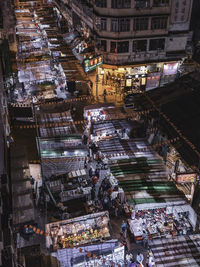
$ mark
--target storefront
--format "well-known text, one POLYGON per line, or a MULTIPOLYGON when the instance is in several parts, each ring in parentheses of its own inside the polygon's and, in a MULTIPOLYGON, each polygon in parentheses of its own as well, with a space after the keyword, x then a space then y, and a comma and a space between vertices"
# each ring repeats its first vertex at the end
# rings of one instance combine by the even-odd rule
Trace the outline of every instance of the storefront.
POLYGON ((165 63, 163 67, 163 71, 161 80, 160 84, 161 86, 174 81, 177 75, 177 74, 180 64, 179 62, 175 62, 171 63, 165 63))
POLYGON ((109 226, 109 215, 107 211, 106 212, 102 212, 88 215, 67 220, 60 221, 55 223, 51 223, 46 225, 46 230, 50 235, 46 237, 46 247, 48 248, 52 247, 53 251, 55 251, 60 248, 67 248, 71 247, 84 245, 90 243, 98 242, 104 240, 110 239, 111 236, 109 226))
POLYGON ((129 67, 130 66, 124 66, 116 68, 116 66, 110 66, 104 65, 98 68, 98 73, 100 74, 102 85, 115 86, 115 87, 124 88, 126 92, 130 92, 136 90, 150 90, 152 89, 173 81, 176 77, 179 68, 180 62, 171 62, 169 63, 161 62, 158 63, 154 63, 146 65, 141 65, 129 67))

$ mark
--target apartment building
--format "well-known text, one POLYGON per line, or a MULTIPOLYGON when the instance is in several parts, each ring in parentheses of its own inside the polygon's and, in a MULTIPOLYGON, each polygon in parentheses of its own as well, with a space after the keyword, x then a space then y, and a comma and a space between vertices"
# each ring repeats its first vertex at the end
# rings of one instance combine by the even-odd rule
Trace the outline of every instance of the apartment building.
MULTIPOLYGON (((188 42, 191 12, 192 10, 192 0, 93 0, 72 0, 57 0, 57 2, 63 2, 66 8, 70 6, 72 16, 76 18, 72 21, 76 23, 72 26, 76 27, 78 19, 82 28, 87 30, 95 38, 96 46, 96 53, 103 55, 104 64, 108 64, 114 66, 126 67, 126 73, 132 75, 133 71, 128 71, 129 66, 133 67, 137 65, 143 66, 144 71, 137 70, 138 74, 147 74, 152 71, 148 70, 148 65, 156 73, 153 77, 150 82, 149 88, 159 84, 163 84, 169 81, 173 80, 172 75, 176 75, 179 67, 184 58, 186 58, 188 50, 188 42), (171 76, 167 78, 164 76, 171 76)), ((142 82, 146 84, 147 80, 142 82)))

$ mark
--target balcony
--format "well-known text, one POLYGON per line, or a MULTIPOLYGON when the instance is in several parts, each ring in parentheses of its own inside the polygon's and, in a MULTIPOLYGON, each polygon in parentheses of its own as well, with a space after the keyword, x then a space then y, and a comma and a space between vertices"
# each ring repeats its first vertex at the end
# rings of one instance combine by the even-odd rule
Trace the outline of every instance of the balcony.
POLYGON ((138 16, 142 16, 149 15, 147 16, 156 15, 164 15, 170 14, 170 6, 152 7, 148 6, 144 8, 140 7, 129 8, 123 9, 103 8, 101 8, 94 6, 94 10, 97 16, 98 15, 102 16, 107 17, 105 16, 112 17, 127 17, 125 16, 131 17, 138 16))
POLYGON ((103 53, 104 63, 107 64, 114 65, 133 64, 147 62, 161 61, 166 59, 166 53, 163 51, 159 51, 155 52, 141 52, 129 54, 117 54, 103 53))

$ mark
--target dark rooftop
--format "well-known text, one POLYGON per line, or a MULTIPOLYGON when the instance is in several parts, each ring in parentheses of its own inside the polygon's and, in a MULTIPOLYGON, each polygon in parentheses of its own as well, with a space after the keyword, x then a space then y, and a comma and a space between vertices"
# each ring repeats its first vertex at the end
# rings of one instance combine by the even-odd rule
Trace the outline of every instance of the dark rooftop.
MULTIPOLYGON (((192 72, 180 78, 174 82, 164 87, 162 87, 152 90, 141 96, 137 96, 136 103, 146 109, 152 108, 151 99, 158 109, 166 115, 169 120, 173 123, 176 128, 175 128, 169 123, 164 116, 160 116, 160 125, 169 138, 173 138, 180 135, 180 142, 175 145, 177 149, 182 156, 189 165, 193 165, 198 166, 199 162, 200 144, 200 72, 192 72), (191 148, 191 144, 189 145, 183 137, 183 136, 187 138, 196 148, 191 148)), ((153 111, 152 116, 158 117, 158 113, 153 111)))

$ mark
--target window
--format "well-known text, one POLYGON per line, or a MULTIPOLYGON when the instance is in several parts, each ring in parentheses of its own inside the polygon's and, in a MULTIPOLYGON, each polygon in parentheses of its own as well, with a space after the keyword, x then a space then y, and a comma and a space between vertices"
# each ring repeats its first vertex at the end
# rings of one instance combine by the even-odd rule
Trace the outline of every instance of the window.
POLYGON ((169 0, 154 0, 153 2, 153 6, 156 7, 168 6, 169 4, 169 0))
POLYGON ((125 53, 129 52, 129 41, 124 41, 122 42, 118 42, 117 45, 117 53, 125 53))
POLYGON ((129 41, 125 41, 121 42, 117 42, 119 43, 115 42, 111 42, 110 52, 113 53, 125 53, 129 52, 129 41))
POLYGON ((111 19, 111 32, 118 32, 119 31, 118 24, 118 19, 111 19))
POLYGON ((164 50, 165 44, 165 39, 151 39, 150 42, 149 50, 151 51, 154 50, 164 50))
POLYGON ((131 8, 131 0, 112 0, 111 4, 111 8, 131 8))
POLYGON ((130 31, 130 19, 111 19, 111 32, 123 32, 130 31))
POLYGON ((148 29, 148 21, 149 19, 145 17, 146 18, 135 18, 134 21, 134 27, 133 27, 135 31, 149 30, 148 29))
POLYGON ((101 40, 100 43, 101 51, 102 51, 106 52, 107 50, 107 41, 105 40, 101 40))
POLYGON ((110 51, 112 53, 117 53, 117 51, 116 44, 118 43, 114 42, 111 42, 110 51))
POLYGON ((125 32, 130 31, 130 19, 119 19, 119 32, 125 32))
POLYGON ((167 28, 167 24, 168 18, 166 17, 154 17, 153 19, 152 17, 151 25, 151 29, 154 30, 161 29, 165 29, 167 28))
POLYGON ((150 7, 150 0, 135 0, 135 7, 138 8, 144 8, 147 7, 145 8, 150 7))
POLYGON ((138 41, 133 41, 133 52, 146 51, 147 49, 147 40, 136 40, 138 41))
POLYGON ((101 18, 101 22, 100 27, 101 30, 105 30, 106 32, 107 28, 107 20, 105 18, 101 18))
POLYGON ((106 8, 107 6, 107 0, 95 0, 95 4, 97 7, 106 8))

